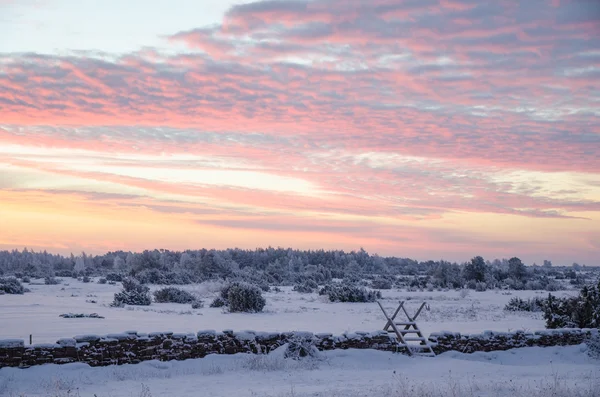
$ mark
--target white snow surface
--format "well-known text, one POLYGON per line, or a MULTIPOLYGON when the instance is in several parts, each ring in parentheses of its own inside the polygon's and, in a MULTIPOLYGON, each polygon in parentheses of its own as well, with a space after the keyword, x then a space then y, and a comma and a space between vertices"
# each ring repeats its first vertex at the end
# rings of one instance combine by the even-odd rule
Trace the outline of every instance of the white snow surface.
POLYGON ((271 396, 275 397, 330 396, 366 397, 371 396, 512 396, 559 396, 563 397, 576 396, 594 397, 600 395, 600 361, 594 361, 585 354, 585 345, 544 348, 532 347, 500 352, 467 354, 448 352, 434 358, 416 357, 371 350, 341 350, 322 352, 319 358, 296 361, 283 358, 284 346, 267 355, 210 355, 201 359, 163 362, 149 361, 138 364, 95 368, 79 363, 60 365, 49 364, 26 369, 6 368, 0 369, 0 395, 13 396, 84 396, 139 397, 162 396, 187 397, 207 396, 222 397, 271 396))
MULTIPOLYGON (((263 293, 268 303, 262 313, 228 313, 222 309, 208 307, 216 294, 204 285, 180 286, 202 297, 206 307, 199 309, 192 309, 190 304, 153 303, 149 306, 130 306, 123 308, 109 307, 115 293, 121 290, 120 282, 116 285, 87 283, 65 277, 59 285, 27 285, 31 292, 21 295, 3 295, 0 299, 0 339, 22 338, 28 345, 30 333, 34 343, 54 343, 63 338, 71 338, 77 335, 103 335, 131 330, 146 333, 171 331, 177 333, 196 333, 200 330, 251 330, 269 332, 307 331, 315 333, 331 333, 335 335, 360 331, 370 332, 384 328, 385 320, 377 304, 373 303, 330 303, 326 297, 315 294, 301 294, 284 287, 282 292, 263 293), (84 313, 97 313, 106 318, 62 318, 58 315, 69 312, 84 313)), ((463 298, 458 290, 411 292, 395 290, 383 290, 383 305, 392 313, 400 300, 411 299, 406 305, 410 314, 415 312, 422 301, 428 301, 431 310, 422 312, 417 321, 426 335, 446 330, 467 334, 480 333, 490 329, 499 332, 521 330, 532 331, 544 329, 544 321, 541 313, 513 313, 502 310, 513 295, 525 298, 536 296, 546 296, 548 292, 534 291, 501 291, 471 292, 463 298)), ((573 291, 563 291, 552 294, 561 296, 577 293, 573 291)), ((161 287, 151 286, 152 291, 161 287)))
MULTIPOLYGON (((93 368, 81 363, 60 365, 48 364, 24 369, 0 368, 0 396, 107 397, 205 396, 326 397, 408 396, 415 397, 467 396, 600 397, 600 362, 587 357, 585 345, 563 347, 514 349, 502 352, 464 354, 450 351, 434 358, 413 357, 373 350, 342 350, 321 352, 319 358, 297 361, 283 358, 284 346, 268 355, 210 355, 201 359, 168 362, 148 361, 139 364, 93 368)), ((63 279, 60 285, 29 285, 31 292, 24 295, 4 295, 0 297, 0 337, 8 344, 15 344, 14 338, 24 339, 27 347, 30 333, 35 343, 71 345, 109 334, 116 338, 126 337, 133 330, 147 334, 171 331, 181 334, 213 333, 233 329, 238 336, 251 335, 248 329, 258 332, 303 331, 339 335, 343 333, 356 334, 379 330, 385 325, 385 319, 376 303, 332 303, 316 294, 300 294, 283 287, 283 292, 265 293, 267 304, 263 313, 233 314, 208 306, 214 295, 215 286, 197 285, 181 287, 203 297, 206 308, 192 309, 190 304, 153 304, 148 307, 113 308, 109 305, 121 285, 86 283, 71 279, 63 279), (106 318, 60 318, 60 313, 97 313, 106 318)), ((392 313, 400 300, 411 299, 407 304, 409 312, 414 312, 422 301, 427 301, 432 310, 422 312, 417 322, 426 334, 448 330, 465 334, 481 333, 490 330, 495 332, 543 330, 544 323, 541 313, 509 313, 502 309, 512 296, 524 298, 548 295, 544 292, 522 291, 502 291, 470 292, 466 297, 457 291, 414 292, 383 290, 383 304, 392 313)), ((554 295, 572 295, 575 291, 561 291, 554 295)))

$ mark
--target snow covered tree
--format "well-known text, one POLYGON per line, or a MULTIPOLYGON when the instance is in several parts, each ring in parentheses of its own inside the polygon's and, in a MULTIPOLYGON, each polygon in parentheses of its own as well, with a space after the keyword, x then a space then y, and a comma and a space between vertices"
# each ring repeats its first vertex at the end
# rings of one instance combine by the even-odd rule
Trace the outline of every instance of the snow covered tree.
POLYGON ((476 282, 483 282, 485 279, 486 271, 486 267, 484 259, 480 256, 475 256, 477 257, 472 258, 470 262, 465 264, 463 271, 464 277, 467 282, 473 280, 476 282))
POLYGON ((78 256, 77 258, 76 256, 74 270, 77 274, 82 273, 86 272, 85 271, 86 266, 85 265, 85 261, 83 257, 82 256, 78 256))
POLYGON ((522 281, 525 277, 527 273, 526 267, 518 257, 514 257, 509 260, 508 266, 509 266, 508 272, 511 278, 518 281, 522 281))

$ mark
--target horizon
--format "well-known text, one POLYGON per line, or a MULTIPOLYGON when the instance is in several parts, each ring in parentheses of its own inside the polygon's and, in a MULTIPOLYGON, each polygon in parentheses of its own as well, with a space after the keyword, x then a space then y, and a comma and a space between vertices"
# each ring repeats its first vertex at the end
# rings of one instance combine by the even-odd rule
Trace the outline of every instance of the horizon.
MULTIPOLYGON (((434 262, 447 262, 462 265, 481 255, 474 255, 466 259, 456 260, 449 260, 442 258, 438 259, 430 258, 421 258, 407 257, 399 255, 381 255, 369 252, 362 247, 356 250, 328 249, 310 249, 304 250, 291 247, 276 247, 269 246, 265 247, 246 248, 234 247, 230 247, 222 249, 210 248, 191 248, 180 250, 172 250, 165 248, 144 249, 139 251, 124 250, 108 251, 95 253, 83 251, 79 253, 69 252, 49 252, 46 250, 36 251, 24 246, 22 249, 0 250, 1 251, 10 252, 17 251, 21 253, 26 251, 38 254, 45 253, 49 255, 60 256, 64 258, 71 256, 77 258, 85 256, 90 257, 100 256, 100 257, 119 252, 137 254, 141 254, 146 251, 166 251, 174 253, 195 252, 204 250, 209 251, 213 250, 219 252, 234 250, 255 251, 273 249, 273 250, 296 251, 303 253, 322 250, 326 252, 342 252, 346 254, 358 253, 362 250, 371 257, 376 256, 383 258, 390 258, 415 261, 419 263, 434 262)), ((542 267, 548 260, 551 267, 571 267, 575 265, 583 267, 600 267, 600 264, 579 263, 575 262, 569 263, 555 263, 550 259, 544 259, 540 263, 534 262, 530 263, 522 261, 524 265, 530 267, 535 266, 542 267)), ((518 255, 510 255, 506 257, 490 258, 482 257, 486 263, 488 262, 492 264, 496 261, 508 261, 514 257, 521 259, 518 255)))
POLYGON ((441 258, 460 263, 473 257, 500 258, 520 257, 524 263, 576 263, 599 266, 600 242, 600 3, 588 0, 534 0, 526 2, 481 2, 474 0, 385 0, 139 1, 71 2, 64 0, 0 1, 0 110, 0 250, 103 253, 119 250, 137 252, 160 246, 175 252, 202 246, 218 249, 278 246, 302 250, 365 250, 371 254, 428 260, 441 258))

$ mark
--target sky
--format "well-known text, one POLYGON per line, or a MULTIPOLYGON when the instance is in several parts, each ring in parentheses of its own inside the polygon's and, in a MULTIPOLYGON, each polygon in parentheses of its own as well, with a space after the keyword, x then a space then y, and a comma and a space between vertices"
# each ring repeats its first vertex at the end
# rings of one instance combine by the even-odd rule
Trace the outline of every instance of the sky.
POLYGON ((267 0, 248 2, 213 0, 78 0, 0 0, 0 249, 28 248, 60 253, 102 253, 112 250, 285 247, 304 249, 363 249, 381 255, 462 261, 481 254, 485 259, 519 257, 526 262, 600 265, 600 2, 593 0, 313 0, 267 0))

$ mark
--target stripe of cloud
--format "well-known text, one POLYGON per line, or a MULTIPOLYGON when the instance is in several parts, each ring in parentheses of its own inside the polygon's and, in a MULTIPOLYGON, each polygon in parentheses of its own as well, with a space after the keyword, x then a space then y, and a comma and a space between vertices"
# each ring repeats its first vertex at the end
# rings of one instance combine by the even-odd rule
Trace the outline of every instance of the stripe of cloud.
MULTIPOLYGON (((461 128, 472 129, 476 126, 491 122, 492 116, 497 119, 494 129, 499 130, 501 139, 522 140, 540 136, 542 140, 558 138, 577 142, 572 133, 563 137, 558 134, 549 137, 547 133, 562 126, 558 122, 549 123, 539 120, 531 120, 528 114, 508 113, 492 109, 485 120, 475 115, 457 114, 458 109, 439 109, 432 112, 412 107, 375 107, 370 103, 382 99, 374 92, 367 92, 361 98, 363 103, 341 96, 315 99, 313 89, 321 88, 320 96, 327 95, 327 86, 339 92, 352 92, 348 74, 316 73, 316 80, 303 83, 307 100, 314 102, 311 106, 289 107, 290 94, 285 92, 281 82, 273 82, 276 77, 265 76, 239 66, 235 77, 230 77, 230 71, 224 70, 223 85, 229 83, 233 88, 238 85, 246 91, 250 87, 264 92, 244 98, 241 89, 218 88, 219 101, 211 102, 212 95, 207 95, 205 101, 200 101, 195 108, 201 103, 206 106, 198 113, 187 111, 176 106, 178 102, 193 102, 197 93, 191 94, 190 90, 177 90, 178 76, 187 76, 184 72, 173 74, 175 90, 171 93, 160 91, 161 87, 166 85, 168 80, 147 92, 149 96, 142 101, 142 94, 135 92, 140 88, 120 87, 123 97, 115 100, 103 115, 103 107, 113 99, 108 93, 103 97, 96 92, 92 96, 93 87, 85 91, 92 97, 73 101, 81 92, 85 82, 75 81, 72 87, 64 85, 64 76, 58 75, 61 81, 49 81, 50 88, 63 83, 63 92, 57 90, 54 96, 61 95, 70 98, 72 114, 68 114, 69 106, 65 103, 54 112, 54 119, 60 122, 62 116, 70 123, 76 122, 80 113, 86 114, 86 122, 94 124, 96 117, 104 123, 153 123, 152 118, 159 114, 162 119, 166 116, 169 123, 199 124, 218 131, 240 129, 262 130, 272 134, 276 131, 309 133, 331 125, 331 130, 344 126, 360 140, 359 130, 368 128, 381 130, 381 139, 392 140, 398 128, 402 129, 404 138, 413 138, 416 144, 428 134, 432 137, 434 149, 439 131, 448 130, 449 137, 457 133, 458 127, 446 124, 447 120, 440 119, 446 112, 461 128), (257 97, 266 99, 275 106, 262 107, 260 115, 249 109, 243 110, 244 106, 255 106, 257 97), (536 134, 523 135, 517 131, 509 130, 515 125, 528 125, 536 134), (246 78, 258 78, 265 83, 259 86, 246 82, 246 78), (223 109, 217 108, 225 99, 232 104, 223 109), (95 106, 90 106, 95 96, 101 100, 95 106), (270 93, 269 80, 277 87, 270 93), (165 108, 157 107, 158 103, 165 104, 165 108), (138 118, 137 114, 144 114, 143 118, 138 118), (341 112, 337 118, 331 116, 341 112), (154 106, 152 100, 159 101, 154 106), (335 76, 338 80, 329 80, 335 76), (305 117, 310 112, 311 118, 305 117), (219 111, 223 112, 220 118, 219 111)), ((56 100, 52 96, 46 104, 43 92, 35 101, 40 109, 30 113, 40 118, 45 116, 43 108, 52 108, 56 100)), ((112 72, 113 80, 123 80, 127 78, 142 79, 125 67, 121 78, 118 74, 119 67, 108 68, 112 72)), ((587 117, 582 116, 580 120, 570 117, 563 127, 571 130, 587 125, 587 117)), ((288 79, 291 71, 307 75, 306 70, 279 65, 279 69, 288 79)), ((26 110, 16 102, 14 111, 6 114, 21 122, 28 114, 18 113, 15 109, 26 110)), ((471 139, 489 141, 488 148, 493 141, 489 135, 471 135, 471 139)), ((584 152, 590 148, 589 139, 595 139, 592 133, 580 150, 584 152)), ((30 97, 37 87, 33 83, 30 90, 20 90, 30 97)), ((368 73, 360 73, 353 76, 368 81, 368 73)), ((288 80, 290 85, 302 90, 302 85, 288 80)), ((204 80, 203 90, 214 89, 204 80)), ((87 67, 94 62, 86 61, 83 67, 87 67)), ((104 68, 96 73, 105 75, 104 68)), ((520 156, 522 161, 527 161, 527 157, 520 156)), ((582 161, 593 166, 594 162, 582 161)))
MULTIPOLYGON (((67 122, 77 121, 77 107, 82 118, 91 122, 147 123, 156 124, 163 120, 173 124, 192 125, 192 118, 205 128, 252 129, 274 132, 310 134, 324 129, 341 130, 351 135, 349 143, 392 148, 407 154, 419 152, 432 156, 466 157, 475 162, 491 161, 502 166, 544 167, 550 169, 598 170, 598 162, 594 154, 598 144, 598 128, 590 124, 597 116, 596 109, 565 114, 565 109, 589 105, 593 86, 584 73, 560 77, 549 73, 553 71, 528 62, 526 75, 504 73, 508 66, 520 64, 494 54, 477 52, 487 37, 498 51, 514 48, 521 50, 529 48, 517 44, 519 27, 499 31, 492 23, 489 32, 478 27, 465 31, 449 29, 431 33, 435 37, 447 34, 468 51, 457 51, 471 61, 478 60, 479 64, 459 67, 419 68, 391 72, 384 70, 344 73, 274 64, 275 76, 245 66, 246 62, 222 64, 202 61, 196 70, 169 68, 161 69, 151 62, 144 62, 150 76, 138 80, 139 71, 130 63, 104 63, 95 71, 94 61, 81 63, 82 72, 73 72, 74 59, 64 59, 63 72, 50 75, 55 79, 72 76, 76 90, 61 97, 74 98, 79 90, 88 89, 74 104, 61 103, 56 84, 37 88, 48 101, 39 109, 38 101, 26 100, 24 89, 15 100, 38 110, 35 114, 44 118, 43 107, 56 110, 50 115, 67 122), (367 88, 376 84, 389 88, 403 100, 420 101, 412 106, 437 105, 438 110, 425 112, 384 102, 390 98, 377 90, 367 88), (209 101, 203 103, 197 93, 212 87, 215 76, 226 89, 205 96, 209 101), (107 102, 113 89, 133 78, 135 87, 125 87, 116 103, 107 102), (380 131, 378 139, 359 136, 363 130, 380 131), (198 103, 210 113, 187 108, 189 103, 198 103), (192 83, 193 93, 182 90, 183 83, 192 83), (105 98, 94 98, 94 94, 105 87, 105 98), (299 101, 286 95, 289 89, 300 97, 299 101), (549 112, 555 118, 549 122, 542 117, 549 112), (517 111, 506 110, 507 105, 524 108, 517 111), (459 77, 465 71, 478 78, 459 77), (538 87, 551 84, 563 86, 544 89, 538 87), (478 104, 487 108, 472 114, 478 104), (147 79, 158 81, 156 85, 147 85, 147 79), (290 81, 287 77, 293 74, 300 77, 290 81), (562 101, 563 107, 548 106, 562 101), (264 99, 262 109, 254 105, 264 99), (577 90, 579 97, 568 98, 577 90), (113 81, 102 77, 111 74, 113 81)), ((484 16, 496 8, 485 6, 460 8, 455 18, 488 21, 484 16)), ((308 31, 293 30, 283 37, 290 41, 323 40, 323 30, 312 35, 308 31)), ((386 44, 400 25, 396 22, 374 30, 377 39, 386 44)), ((364 27, 346 22, 342 27, 363 34, 378 26, 371 24, 364 27)), ((529 36, 549 38, 548 33, 529 27, 525 31, 529 36)), ((581 39, 581 50, 587 51, 592 43, 581 39)), ((432 23, 422 25, 422 32, 432 31, 432 23)), ((43 57, 41 64, 50 68, 52 63, 43 57)), ((526 8, 523 18, 530 16, 532 8, 526 8)), ((15 113, 16 117, 25 117, 27 112, 15 113)), ((373 14, 381 11, 372 4, 373 14)), ((567 26, 578 19, 570 17, 567 26)))
POLYGON ((513 192, 513 184, 504 186, 490 180, 486 176, 450 163, 443 168, 431 167, 421 163, 400 165, 390 171, 374 169, 367 163, 337 163, 336 170, 332 171, 331 164, 326 162, 316 163, 316 168, 309 173, 290 170, 283 162, 278 164, 262 164, 267 173, 310 181, 324 191, 319 197, 305 197, 282 192, 270 193, 263 190, 242 189, 234 187, 219 187, 210 185, 171 183, 161 180, 151 180, 129 176, 126 171, 129 167, 150 169, 148 175, 155 173, 152 169, 156 167, 174 167, 171 175, 176 175, 180 169, 200 170, 207 166, 192 165, 182 166, 180 162, 170 163, 159 160, 159 165, 149 161, 127 162, 115 161, 126 174, 110 172, 116 163, 106 156, 101 166, 92 167, 98 172, 80 170, 87 168, 76 162, 73 167, 61 166, 54 162, 44 163, 44 159, 20 160, 6 160, 13 164, 57 173, 63 175, 123 185, 152 191, 156 194, 177 194, 192 198, 203 197, 212 203, 227 202, 237 207, 260 208, 285 212, 318 210, 327 213, 369 216, 392 216, 398 219, 427 219, 449 211, 473 211, 514 214, 535 217, 571 217, 563 213, 570 211, 590 211, 599 210, 598 202, 591 200, 553 199, 549 197, 534 197, 536 189, 518 193, 513 192))

